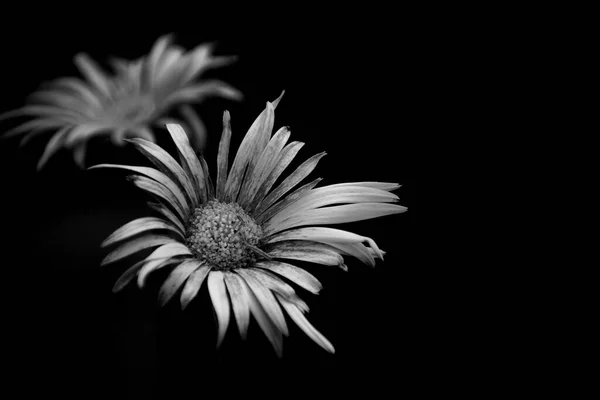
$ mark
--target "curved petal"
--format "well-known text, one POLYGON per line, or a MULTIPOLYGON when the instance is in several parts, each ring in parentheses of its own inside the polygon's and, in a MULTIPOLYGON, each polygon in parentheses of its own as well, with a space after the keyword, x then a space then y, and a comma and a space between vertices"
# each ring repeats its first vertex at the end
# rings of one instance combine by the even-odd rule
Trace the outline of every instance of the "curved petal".
POLYGON ((197 294, 200 289, 202 284, 212 268, 205 264, 204 264, 192 273, 188 279, 181 294, 180 299, 182 309, 184 309, 188 306, 191 301, 197 294))
POLYGON ((279 261, 263 261, 257 262, 255 266, 258 268, 263 268, 276 273, 288 279, 304 289, 314 294, 318 294, 322 288, 321 283, 311 274, 305 270, 290 264, 279 261))
POLYGON ((159 304, 162 306, 166 305, 173 296, 193 272, 203 265, 203 262, 195 259, 189 259, 184 261, 175 268, 173 270, 161 286, 159 293, 159 304))
POLYGON ((229 324, 230 314, 230 308, 229 301, 224 280, 224 274, 220 271, 212 271, 209 275, 207 284, 212 303, 217 317, 219 327, 218 328, 217 348, 220 346, 224 338, 229 324))
POLYGON ((217 173, 216 196, 218 200, 224 200, 228 171, 228 163, 231 132, 230 115, 228 111, 225 111, 223 117, 223 130, 219 144, 217 163, 217 173))
POLYGON ((277 298, 288 314, 297 325, 316 343, 331 354, 335 353, 335 350, 332 344, 319 332, 309 323, 297 306, 288 301, 280 295, 276 294, 277 298))
POLYGON ((229 272, 225 272, 225 282, 230 296, 235 318, 237 323, 241 338, 245 340, 247 336, 247 332, 250 319, 249 296, 248 289, 241 277, 235 273, 229 272))
POLYGON ((146 249, 174 241, 174 239, 165 235, 149 234, 129 241, 122 244, 110 253, 102 260, 101 265, 104 266, 104 265, 118 261, 135 253, 146 249))
POLYGON ((307 241, 294 240, 290 241, 273 243, 266 252, 272 257, 275 258, 292 259, 320 264, 325 265, 340 266, 344 265, 342 256, 332 248, 324 244, 307 241))
POLYGON ((140 233, 158 229, 167 230, 174 232, 184 240, 185 239, 176 228, 163 220, 155 217, 144 217, 129 222, 116 230, 107 238, 103 242, 100 246, 104 247, 116 242, 123 240, 140 233))
POLYGON ((181 204, 175 195, 171 191, 161 184, 149 178, 142 176, 129 176, 128 179, 133 182, 134 185, 164 201, 176 210, 181 221, 186 221, 190 213, 190 209, 181 204))
MULTIPOLYGON (((178 242, 173 242, 162 245, 151 253, 147 258, 173 258, 179 256, 184 256, 188 255, 191 256, 191 252, 185 245, 178 242)), ((165 261, 150 261, 142 266, 138 274, 137 282, 139 287, 143 287, 149 273, 165 265, 165 261)))

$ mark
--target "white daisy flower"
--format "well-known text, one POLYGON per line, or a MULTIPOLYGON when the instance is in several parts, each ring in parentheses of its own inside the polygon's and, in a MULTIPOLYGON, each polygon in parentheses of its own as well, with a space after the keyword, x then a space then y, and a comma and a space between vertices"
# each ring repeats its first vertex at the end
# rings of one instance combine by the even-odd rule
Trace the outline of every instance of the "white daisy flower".
POLYGON ((323 288, 315 276, 293 264, 294 260, 347 269, 343 256, 352 256, 373 267, 377 258, 383 259, 384 253, 371 238, 346 231, 324 226, 368 219, 404 212, 406 208, 396 204, 398 197, 390 192, 401 186, 394 183, 372 182, 355 182, 316 187, 321 179, 316 179, 291 191, 310 174, 325 153, 314 155, 299 166, 275 187, 275 183, 303 145, 296 141, 286 144, 290 136, 289 128, 283 127, 272 136, 275 109, 281 96, 263 111, 250 127, 239 148, 232 165, 228 165, 231 132, 229 114, 225 111, 223 132, 218 149, 216 183, 214 187, 205 160, 194 153, 183 128, 175 124, 167 124, 167 128, 178 149, 179 163, 168 153, 148 140, 136 138, 130 140, 156 167, 102 164, 91 168, 120 168, 134 173, 130 178, 135 185, 151 194, 158 202, 151 204, 161 217, 148 216, 134 220, 119 228, 103 242, 103 246, 118 245, 103 260, 104 265, 123 259, 143 250, 154 249, 148 256, 125 271, 114 285, 117 292, 133 280, 142 288, 151 272, 168 267, 171 272, 160 288, 159 301, 162 306, 177 296, 183 309, 196 297, 205 281, 218 322, 217 346, 222 343, 233 315, 241 336, 245 339, 251 316, 256 320, 278 355, 282 356, 282 337, 289 333, 284 312, 316 343, 329 352, 334 353, 334 347, 307 319, 308 306, 296 293, 294 285, 316 295, 323 288))
POLYGON ((3 114, 0 118, 23 116, 29 119, 6 133, 5 137, 22 135, 21 145, 43 132, 54 131, 38 163, 38 169, 42 168, 50 157, 62 147, 72 149, 77 165, 83 166, 88 140, 99 135, 109 135, 115 144, 121 144, 124 137, 136 137, 155 142, 152 126, 164 127, 165 123, 177 123, 185 126, 193 146, 200 150, 204 143, 205 129, 202 122, 190 104, 204 100, 207 96, 219 96, 230 99, 240 99, 242 93, 220 80, 204 80, 198 79, 206 70, 230 64, 235 57, 213 56, 211 44, 202 44, 189 52, 171 43, 171 35, 165 35, 157 40, 149 55, 133 61, 118 59, 111 60, 115 72, 111 75, 105 74, 96 63, 85 54, 77 54, 74 60, 85 79, 70 77, 55 80, 45 85, 38 91, 32 94, 30 104, 16 110, 3 114), (175 108, 181 117, 171 119, 168 113, 175 108))

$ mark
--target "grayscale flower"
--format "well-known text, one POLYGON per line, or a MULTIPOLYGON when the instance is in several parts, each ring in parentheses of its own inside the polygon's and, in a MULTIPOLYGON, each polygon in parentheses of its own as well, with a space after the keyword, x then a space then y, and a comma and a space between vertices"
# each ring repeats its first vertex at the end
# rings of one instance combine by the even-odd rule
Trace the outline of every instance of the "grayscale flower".
POLYGON ((289 334, 283 310, 315 342, 329 352, 334 353, 333 345, 309 323, 304 314, 308 312, 307 304, 298 296, 292 284, 316 295, 323 286, 312 274, 292 264, 294 260, 347 269, 342 256, 353 256, 373 267, 377 258, 383 259, 384 253, 371 238, 346 231, 317 225, 340 224, 404 212, 406 208, 395 203, 399 197, 389 192, 400 187, 396 183, 358 182, 316 187, 321 179, 316 179, 288 193, 308 176, 325 153, 314 155, 299 166, 273 189, 275 183, 303 145, 295 141, 286 145, 290 135, 288 127, 282 127, 273 136, 274 112, 281 96, 264 110, 251 126, 240 145, 230 169, 228 159, 231 133, 229 113, 225 112, 223 120, 224 127, 218 150, 216 182, 214 187, 205 160, 194 153, 181 126, 167 123, 167 128, 178 149, 179 162, 158 146, 144 139, 136 138, 130 140, 156 167, 101 164, 90 168, 116 168, 134 172, 130 177, 134 184, 154 196, 159 202, 150 204, 160 217, 143 217, 132 221, 117 229, 103 243, 103 247, 118 244, 102 261, 104 266, 144 250, 154 249, 149 255, 126 270, 115 283, 114 291, 119 291, 135 278, 139 287, 143 287, 150 273, 162 268, 172 269, 159 290, 159 303, 165 306, 177 293, 183 309, 196 296, 205 281, 218 322, 217 347, 221 344, 233 314, 240 334, 245 339, 251 314, 266 335, 279 357, 282 353, 282 336, 289 334))
POLYGON ((42 168, 50 157, 62 146, 73 150, 74 159, 79 166, 83 166, 89 139, 101 135, 109 135, 115 144, 122 144, 122 138, 138 136, 154 143, 155 139, 151 126, 163 127, 167 123, 176 123, 185 125, 191 141, 195 148, 200 149, 204 142, 205 126, 189 104, 201 101, 209 96, 219 96, 231 99, 241 99, 241 93, 229 85, 219 80, 198 80, 202 73, 209 69, 230 64, 235 57, 213 56, 211 44, 202 44, 189 52, 171 43, 171 35, 166 35, 159 38, 148 55, 133 61, 114 58, 111 62, 115 72, 111 75, 106 75, 97 64, 84 53, 76 55, 74 61, 85 79, 70 77, 57 79, 48 83, 30 96, 29 105, 4 114, 0 118, 28 116, 28 120, 6 133, 5 137, 23 135, 21 145, 43 132, 54 131, 38 163, 38 169, 42 168), (168 114, 175 107, 181 116, 173 120, 168 114))

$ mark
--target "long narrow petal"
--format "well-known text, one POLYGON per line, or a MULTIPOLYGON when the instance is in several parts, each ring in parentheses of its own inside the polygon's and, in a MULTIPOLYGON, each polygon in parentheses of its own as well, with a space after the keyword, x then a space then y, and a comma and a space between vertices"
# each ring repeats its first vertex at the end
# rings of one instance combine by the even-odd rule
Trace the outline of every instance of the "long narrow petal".
POLYGON ((246 166, 251 163, 257 152, 259 157, 270 137, 273 121, 273 112, 283 95, 283 91, 279 98, 272 103, 267 102, 267 106, 255 120, 244 137, 239 147, 227 180, 224 199, 226 201, 236 201, 246 166))
POLYGON ((335 248, 340 254, 353 256, 365 264, 373 267, 376 265, 375 258, 376 257, 383 259, 384 252, 378 249, 377 253, 373 248, 367 247, 361 243, 350 243, 334 242, 330 242, 322 241, 325 243, 335 248))
MULTIPOLYGON (((174 258, 172 257, 191 255, 190 250, 184 244, 177 242, 173 242, 162 245, 151 253, 147 258, 160 258, 165 257, 174 258)), ((143 287, 149 273, 163 266, 164 266, 164 261, 147 262, 139 271, 137 281, 139 287, 143 287)))
POLYGON ((192 107, 187 104, 182 104, 179 108, 181 114, 182 114, 191 130, 188 134, 190 141, 192 147, 199 151, 204 149, 206 145, 206 138, 207 140, 206 128, 204 124, 192 107))
POLYGON ((262 330, 273 347, 278 357, 282 357, 283 347, 283 343, 282 332, 267 313, 258 299, 256 294, 245 279, 242 279, 243 283, 246 287, 248 296, 248 305, 251 312, 262 330))
POLYGON ((39 170, 46 164, 48 160, 62 145, 64 141, 65 136, 68 132, 68 128, 62 129, 55 133, 52 137, 47 144, 43 153, 37 164, 37 169, 39 170))
POLYGON ((231 132, 230 115, 228 111, 225 111, 223 117, 223 130, 219 145, 217 161, 217 177, 216 192, 217 200, 224 200, 226 182, 227 180, 229 151, 231 132))
POLYGON ((373 239, 346 231, 327 227, 306 227, 291 230, 276 234, 267 239, 265 243, 271 243, 279 241, 294 240, 303 240, 314 241, 328 244, 333 243, 359 243, 368 242, 371 248, 372 247, 382 259, 383 255, 373 239))
POLYGON ((246 269, 241 268, 236 270, 237 273, 241 275, 257 298, 260 304, 268 316, 282 333, 286 336, 288 335, 288 330, 284 315, 273 294, 269 289, 264 286, 246 269))
POLYGON ((224 274, 220 271, 212 271, 209 275, 207 284, 212 303, 217 317, 219 327, 218 328, 217 348, 220 346, 224 338, 229 324, 230 314, 230 308, 229 301, 224 280, 224 274))
POLYGON ((309 323, 297 306, 288 301, 280 295, 276 294, 277 298, 293 321, 317 344, 330 353, 335 353, 335 349, 329 340, 328 340, 309 323))
POLYGON ((290 136, 290 132, 288 128, 284 127, 277 132, 269 142, 262 152, 253 170, 248 167, 245 178, 240 191, 237 202, 245 209, 248 210, 248 207, 259 188, 267 177, 271 172, 280 152, 290 136))
POLYGON ((275 189, 261 202, 260 209, 265 210, 277 201, 282 196, 295 186, 313 171, 319 161, 327 153, 323 152, 313 156, 304 162, 275 189))
POLYGON ((267 269, 280 275, 288 279, 308 291, 314 294, 318 294, 322 288, 321 283, 311 274, 305 270, 290 264, 279 261, 273 261, 261 261, 256 263, 255 267, 267 269))
POLYGON ((186 86, 181 89, 172 92, 163 100, 162 105, 166 108, 178 103, 187 103, 198 102, 208 97, 217 96, 233 100, 238 100, 243 97, 240 91, 225 82, 217 80, 206 80, 202 82, 191 86, 186 86))
POLYGON ((30 131, 34 129, 58 129, 56 128, 68 129, 72 127, 72 124, 68 124, 64 121, 51 118, 38 118, 23 123, 11 129, 3 134, 2 137, 6 139, 30 131))
MULTIPOLYGON (((143 73, 145 78, 144 80, 147 85, 151 84, 155 81, 158 71, 159 64, 164 54, 172 39, 172 35, 163 35, 156 41, 148 57, 147 61, 144 65, 143 73)), ((148 89, 152 89, 150 86, 148 89)))
POLYGON ((261 285, 282 296, 299 307, 308 312, 308 307, 306 303, 298 297, 293 288, 288 284, 273 274, 268 271, 257 268, 248 268, 244 270, 253 276, 261 285))
POLYGON ((177 185, 165 174, 153 168, 123 165, 113 164, 98 164, 87 169, 108 168, 114 168, 127 170, 139 173, 139 174, 144 175, 152 179, 166 187, 176 198, 185 209, 190 210, 190 206, 181 188, 177 185))
POLYGON ((405 212, 407 208, 399 205, 383 203, 361 203, 359 204, 351 204, 308 210, 295 216, 276 226, 271 226, 265 229, 265 235, 269 235, 294 227, 310 225, 322 225, 344 223, 376 218, 383 216, 405 212))
POLYGON ((170 210, 166 205, 160 203, 148 202, 149 207, 163 216, 177 228, 180 237, 185 237, 186 230, 182 222, 179 217, 175 215, 175 213, 170 210))
POLYGON ((181 186, 186 192, 192 204, 198 204, 194 188, 189 176, 185 172, 181 166, 177 163, 175 159, 164 150, 157 145, 144 139, 135 138, 126 140, 130 142, 139 150, 160 170, 181 186))
POLYGON ((85 54, 81 53, 75 56, 74 62, 81 72, 98 91, 107 98, 111 98, 111 91, 110 82, 94 61, 85 54))
POLYGON ((166 305, 173 296, 193 272, 203 265, 203 262, 195 259, 190 259, 184 261, 175 268, 173 270, 161 286, 159 293, 159 304, 162 306, 166 305))
POLYGON ((215 197, 215 189, 211 179, 209 170, 205 159, 203 156, 199 156, 199 160, 202 168, 205 179, 206 195, 208 199, 209 200, 213 200, 215 197))
MULTIPOLYGON (((183 166, 187 174, 191 179, 194 185, 196 196, 203 204, 207 200, 205 184, 205 179, 201 164, 198 158, 190 146, 188 138, 184 130, 180 125, 172 124, 167 124, 166 127, 176 145, 184 160, 183 166)), ((195 207, 199 204, 195 203, 195 207)))
POLYGON ((295 240, 292 241, 278 242, 268 246, 267 252, 271 257, 275 258, 292 259, 326 265, 341 266, 343 265, 343 260, 342 256, 329 246, 314 242, 295 240))
POLYGON ((200 289, 206 277, 212 268, 205 264, 200 267, 191 274, 187 281, 181 294, 180 299, 182 309, 185 309, 189 304, 195 297, 200 289))
POLYGON ((154 217, 144 217, 132 221, 122 226, 113 232, 109 237, 105 239, 101 246, 104 247, 116 242, 123 240, 140 233, 158 229, 171 231, 177 234, 182 240, 186 240, 175 227, 161 219, 154 217))
POLYGON ((117 292, 123 289, 129 282, 133 280, 138 272, 142 267, 144 265, 150 262, 155 262, 162 263, 162 266, 166 266, 176 262, 181 262, 181 260, 175 259, 171 257, 164 257, 160 258, 147 258, 138 262, 126 270, 119 278, 113 287, 113 292, 117 292))
POLYGON ((318 183, 322 181, 322 178, 316 178, 316 179, 304 185, 297 189, 293 192, 285 197, 280 201, 268 209, 263 213, 257 217, 256 216, 256 221, 261 225, 275 215, 281 210, 292 204, 302 198, 314 188, 318 183))
POLYGON ((85 104, 86 103, 92 105, 97 108, 102 108, 103 104, 97 93, 93 90, 83 81, 79 79, 75 78, 60 78, 53 81, 51 86, 58 87, 62 87, 71 90, 81 97, 85 104))
POLYGON ((244 283, 241 277, 240 277, 235 273, 229 272, 225 272, 225 281, 229 294, 230 294, 232 306, 241 338, 245 340, 247 336, 247 332, 249 324, 250 313, 249 304, 250 301, 247 287, 244 283))
POLYGON ((182 205, 173 193, 163 185, 149 178, 142 176, 129 176, 128 179, 132 181, 135 186, 161 199, 174 208, 182 221, 186 221, 190 213, 190 209, 182 205))
POLYGON ((102 260, 101 265, 104 265, 118 261, 135 253, 146 249, 174 241, 174 239, 164 235, 154 234, 150 234, 137 238, 133 239, 122 244, 110 253, 102 260))
POLYGON ((317 208, 336 204, 353 203, 362 203, 371 202, 384 203, 397 202, 399 197, 394 194, 386 191, 377 189, 362 187, 335 188, 333 189, 326 186, 312 190, 296 202, 281 210, 276 214, 272 218, 268 223, 275 225, 304 211, 317 208))
POLYGON ((266 208, 260 208, 262 201, 282 173, 288 166, 295 157, 299 151, 304 145, 304 143, 295 141, 287 145, 280 153, 273 167, 271 172, 265 180, 260 186, 253 198, 248 209, 249 213, 255 217, 261 213, 266 208))

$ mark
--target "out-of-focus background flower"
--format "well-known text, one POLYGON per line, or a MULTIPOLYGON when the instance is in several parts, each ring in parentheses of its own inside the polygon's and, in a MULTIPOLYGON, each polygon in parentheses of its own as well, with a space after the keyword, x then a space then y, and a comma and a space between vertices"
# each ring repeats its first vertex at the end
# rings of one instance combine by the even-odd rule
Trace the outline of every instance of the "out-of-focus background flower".
MULTIPOLYGON (((311 176, 324 178, 324 183, 371 180, 400 183, 400 204, 409 207, 405 214, 352 224, 352 231, 375 239, 388 255, 372 269, 348 258, 349 272, 307 265, 325 286, 320 296, 304 296, 311 308, 309 319, 336 347, 335 356, 325 352, 299 332, 285 339, 283 361, 278 360, 257 326, 251 326, 247 343, 241 342, 235 330, 230 329, 219 353, 215 352, 216 328, 208 301, 198 301, 182 313, 175 307, 161 310, 155 303, 157 285, 141 292, 134 286, 115 296, 110 289, 124 266, 99 268, 103 252, 99 244, 115 228, 132 219, 148 214, 145 196, 118 173, 97 173, 76 168, 68 151, 59 151, 39 173, 35 166, 47 139, 36 139, 20 149, 17 140, 0 142, 0 179, 2 183, 4 303, 12 349, 17 349, 13 371, 29 376, 49 393, 79 393, 77 387, 149 398, 158 393, 199 393, 217 383, 234 382, 237 375, 262 377, 257 386, 268 388, 271 382, 310 387, 324 381, 338 382, 350 391, 354 384, 379 390, 414 385, 424 369, 427 350, 421 312, 424 303, 422 266, 417 263, 415 137, 429 134, 424 121, 429 117, 431 66, 415 23, 407 24, 379 12, 375 15, 359 13, 369 28, 347 20, 325 19, 290 25, 274 18, 269 35, 230 23, 223 26, 178 21, 116 19, 100 24, 65 16, 32 22, 26 35, 2 25, 4 61, 0 64, 1 112, 21 107, 28 96, 47 80, 79 74, 71 59, 78 51, 87 53, 104 68, 111 55, 131 59, 144 55, 159 36, 174 31, 176 42, 188 50, 203 42, 215 42, 214 54, 238 55, 236 63, 209 72, 240 90, 245 96, 241 102, 212 97, 196 108, 208 131, 205 156, 213 172, 224 109, 231 111, 234 149, 264 105, 286 91, 276 113, 275 127, 291 126, 291 139, 305 142, 300 159, 325 150, 328 154, 311 176)), ((102 162, 145 165, 144 159, 131 148, 99 143, 88 148, 87 166, 102 162)), ((167 135, 157 135, 159 145, 172 149, 167 135)), ((0 129, 7 130, 15 123, 2 121, 0 129)))

